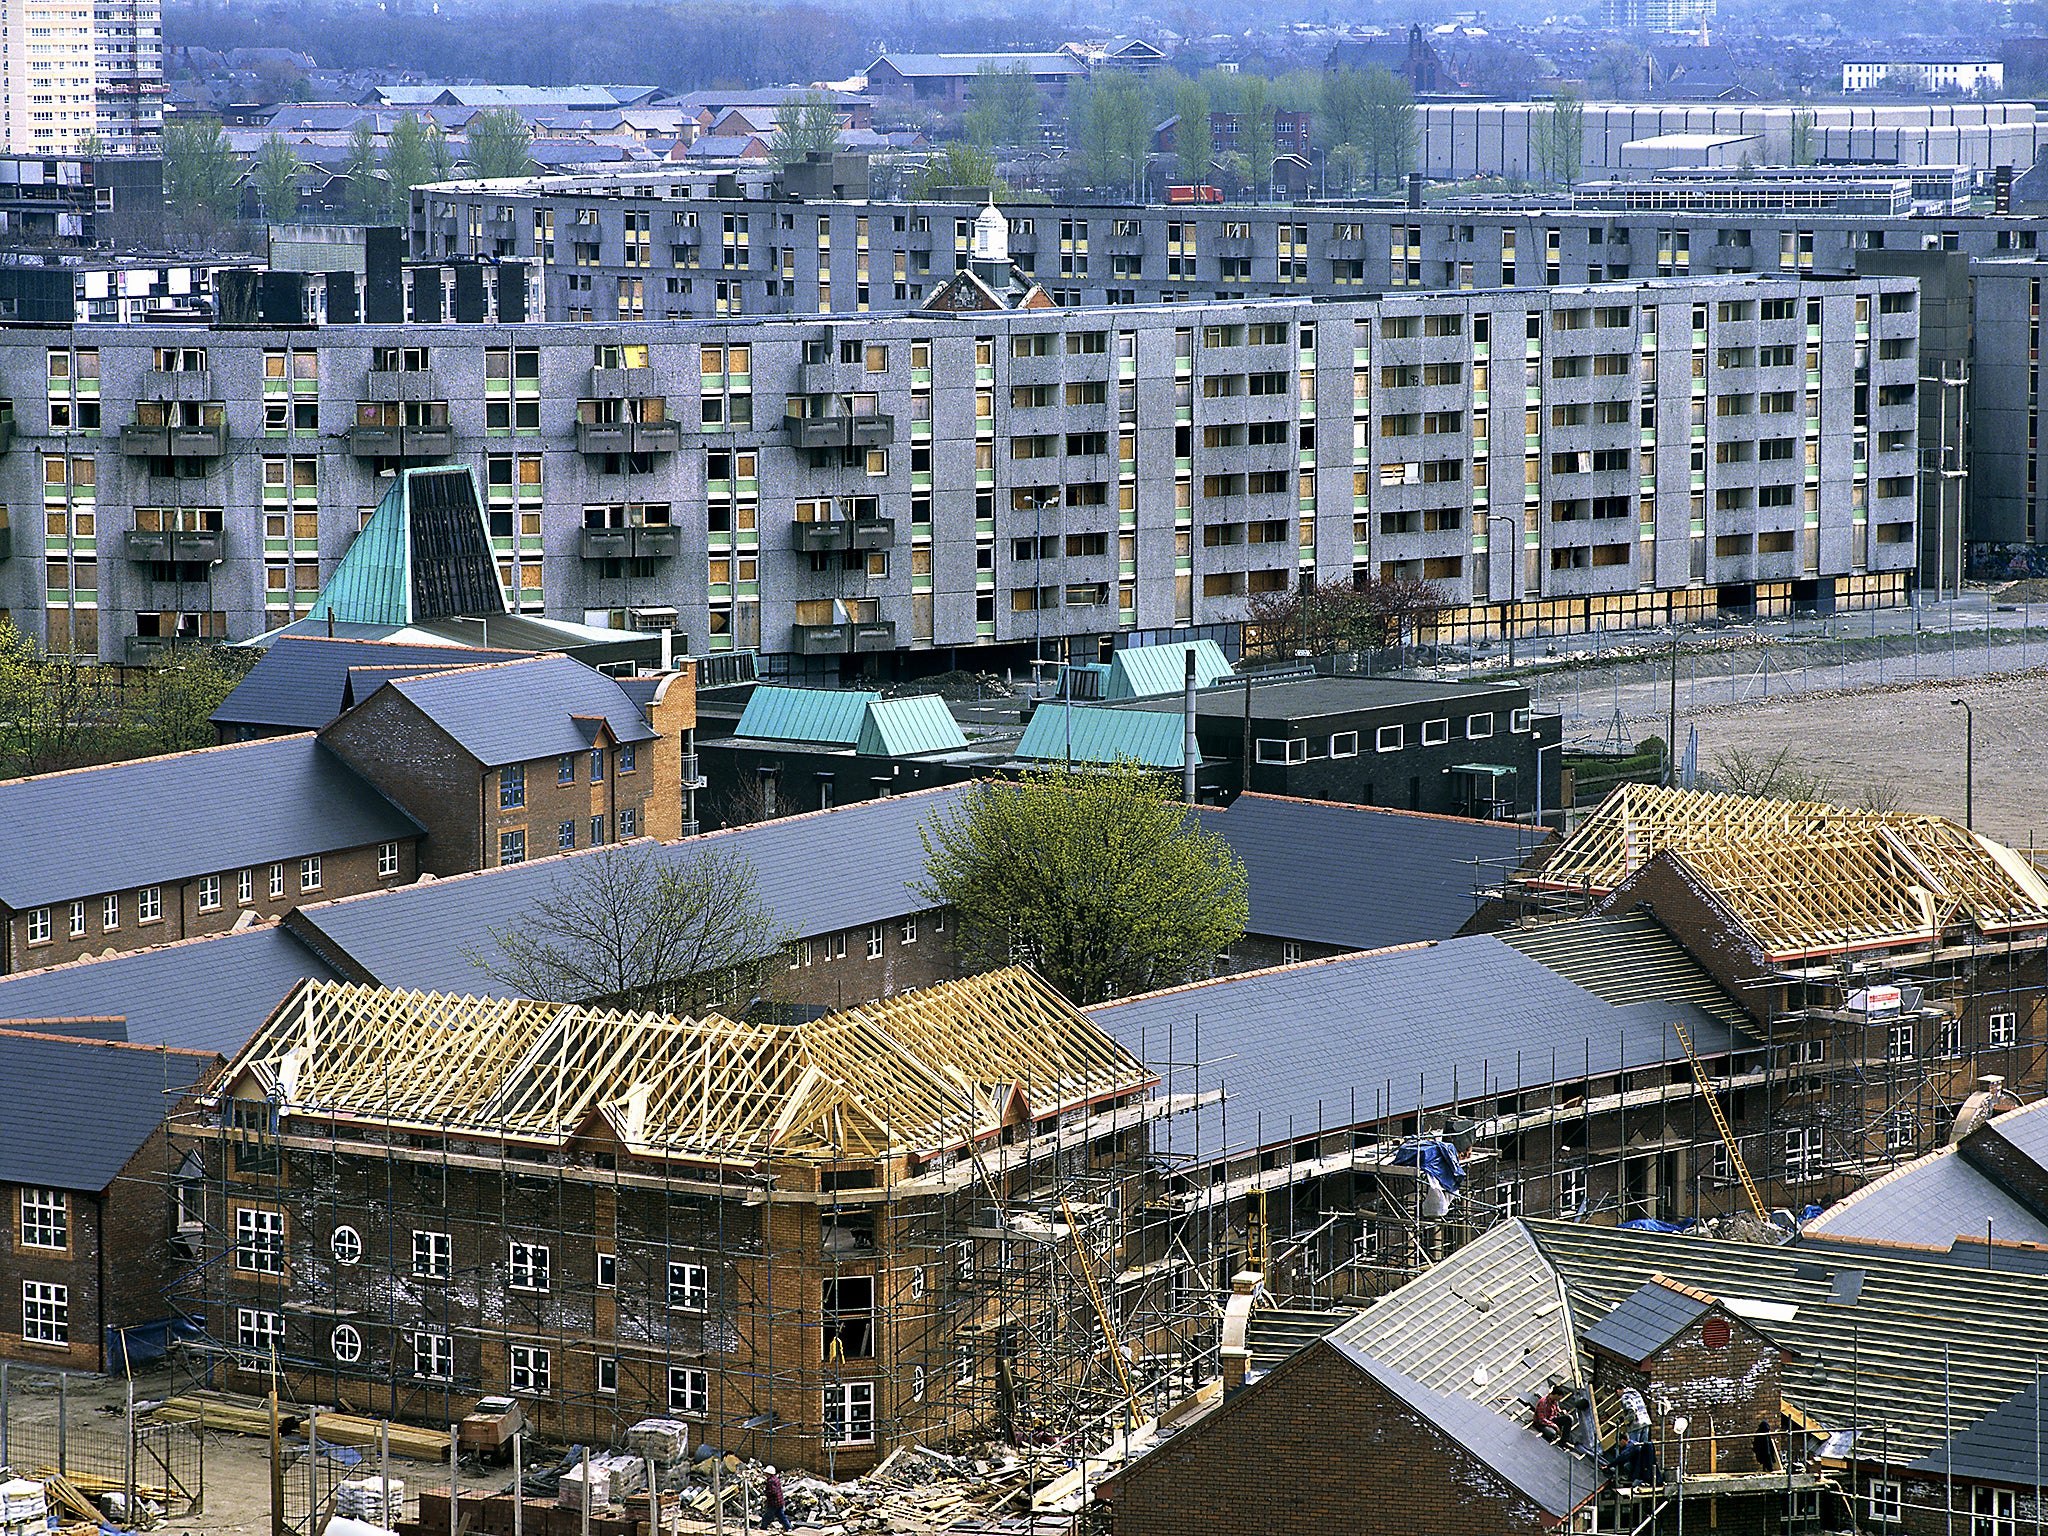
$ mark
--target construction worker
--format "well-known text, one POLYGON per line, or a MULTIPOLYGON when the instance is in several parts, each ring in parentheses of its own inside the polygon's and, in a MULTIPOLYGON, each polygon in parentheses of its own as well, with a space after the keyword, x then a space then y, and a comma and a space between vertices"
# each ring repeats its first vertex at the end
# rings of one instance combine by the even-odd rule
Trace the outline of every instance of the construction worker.
POLYGON ((763 1492, 762 1526, 765 1530, 771 1522, 779 1521, 785 1531, 793 1530, 792 1521, 785 1505, 783 1484, 776 1466, 768 1465, 765 1469, 763 1492))
POLYGON ((1532 1413, 1533 1428, 1547 1441, 1556 1442, 1563 1436, 1559 1421, 1562 1404, 1562 1387, 1553 1382, 1533 1406, 1532 1413))

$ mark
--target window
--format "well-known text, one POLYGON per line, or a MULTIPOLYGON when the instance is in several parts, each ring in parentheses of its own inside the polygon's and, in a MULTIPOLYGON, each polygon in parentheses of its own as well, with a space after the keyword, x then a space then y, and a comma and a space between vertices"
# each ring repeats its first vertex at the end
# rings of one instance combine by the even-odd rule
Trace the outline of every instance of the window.
POLYGON ((513 1345, 508 1348, 508 1384, 512 1392, 545 1395, 550 1391, 551 1377, 551 1355, 549 1349, 522 1345, 513 1345))
MULTIPOLYGON (((198 907, 201 912, 220 910, 222 904, 221 878, 217 875, 201 876, 198 891, 198 907)), ((74 904, 77 909, 74 914, 74 933, 83 933, 83 907, 74 904)))
POLYGON ((1421 743, 1424 747, 1448 743, 1450 733, 1450 722, 1448 718, 1422 722, 1421 743))
POLYGON ((161 888, 157 886, 148 886, 140 889, 137 894, 137 923, 147 923, 162 921, 162 909, 161 888))
POLYGON ((1358 733, 1354 731, 1331 735, 1329 743, 1329 753, 1332 758, 1353 757, 1358 755, 1358 733))
POLYGON ((901 927, 901 943, 906 945, 913 944, 917 941, 918 919, 914 915, 903 920, 901 927))
POLYGON ((849 1382, 826 1387, 824 1394, 824 1418, 827 1443, 840 1445, 867 1444, 874 1441, 874 1386, 872 1382, 849 1382))
POLYGON ((1949 1017, 1937 1021, 1936 1055, 1949 1058, 1960 1057, 1963 1053, 1963 1035, 1962 1022, 1959 1018, 1949 1017))
POLYGON ((284 1272, 284 1218, 282 1212, 252 1207, 238 1207, 235 1212, 236 1238, 234 1267, 239 1271, 281 1276, 284 1272))
POLYGON ((79 899, 70 903, 69 922, 69 936, 75 939, 84 937, 86 933, 86 903, 79 899))
POLYGON ((1532 711, 1525 708, 1511 711, 1510 731, 1519 733, 1528 731, 1531 727, 1532 711))
MULTIPOLYGON (((120 926, 120 897, 116 894, 110 894, 103 898, 102 915, 103 931, 114 931, 120 926)), ((281 881, 278 881, 279 889, 272 894, 281 894, 281 881)))
POLYGON ((1902 1489, 1900 1483, 1877 1480, 1872 1480, 1868 1490, 1868 1504, 1871 1522, 1882 1525, 1895 1526, 1900 1522, 1902 1513, 1902 1489))
POLYGON ((1376 734, 1376 751, 1382 753, 1400 750, 1404 743, 1404 727, 1400 725, 1378 727, 1376 734))
POLYGON ((508 1285, 514 1289, 541 1292, 549 1290, 550 1264, 550 1249, 546 1246, 515 1241, 508 1244, 508 1285))
MULTIPOLYGON (((285 893, 285 869, 283 863, 275 863, 270 866, 269 879, 269 894, 272 899, 282 898, 285 893)), ((116 912, 115 903, 116 898, 109 897, 108 901, 110 914, 116 912)))
POLYGON ((23 1188, 20 1197, 20 1225, 21 1241, 24 1246, 60 1250, 68 1248, 68 1199, 66 1193, 60 1190, 23 1188))
POLYGON ((668 1305, 672 1308, 689 1311, 704 1311, 708 1301, 708 1269, 700 1264, 684 1262, 670 1262, 667 1267, 667 1289, 668 1305))
POLYGON ((708 1410, 708 1374, 703 1368, 671 1367, 668 1372, 668 1405, 671 1411, 686 1414, 704 1415, 708 1410))
POLYGON ((616 752, 616 768, 619 773, 627 773, 636 771, 637 763, 636 745, 628 743, 619 745, 616 752))
POLYGON ((1271 764, 1303 763, 1307 761, 1307 738, 1260 738, 1255 745, 1255 758, 1258 763, 1271 764))
POLYGON ((52 935, 50 910, 47 906, 29 910, 27 917, 27 942, 31 944, 43 944, 51 941, 52 935))
POLYGON ((604 842, 604 817, 601 813, 590 818, 589 827, 589 844, 594 847, 600 845, 604 842))
POLYGON ((596 1257, 596 1282, 599 1289, 615 1289, 617 1284, 617 1255, 613 1253, 598 1253, 596 1257))
POLYGON ((301 859, 299 872, 301 892, 310 892, 320 889, 322 884, 322 860, 320 856, 312 855, 301 859))
POLYGON ((628 806, 620 809, 617 813, 617 833, 622 840, 637 836, 637 825, 638 807, 628 806))
POLYGON ((253 870, 245 868, 237 873, 237 898, 239 904, 248 905, 254 901, 254 879, 253 870))
POLYGON ((961 1385, 971 1385, 976 1381, 977 1369, 974 1351, 970 1344, 961 1344, 956 1349, 957 1379, 961 1385))
POLYGON ((605 748, 597 747, 590 750, 590 778, 592 783, 602 782, 605 776, 605 748))
POLYGON ((883 929, 880 924, 869 926, 867 941, 867 958, 871 960, 881 959, 883 951, 883 929))
POLYGON ((351 1226, 343 1225, 336 1227, 330 1238, 330 1249, 337 1262, 343 1265, 355 1265, 361 1260, 364 1248, 359 1232, 351 1226))
POLYGON ((68 1286, 29 1281, 22 1284, 22 1334, 24 1342, 64 1346, 69 1342, 68 1319, 68 1286))
POLYGON ((1912 1022, 1893 1022, 1888 1029, 1886 1055, 1888 1061, 1897 1062, 1909 1060, 1914 1056, 1914 1028, 1912 1022))
POLYGON ((417 1378, 445 1381, 453 1378, 452 1339, 449 1335, 422 1331, 412 1334, 413 1374, 417 1378))
POLYGON ((928 1370, 923 1364, 915 1364, 912 1369, 912 1399, 915 1403, 924 1401, 928 1383, 928 1370))
POLYGON ((1282 963, 1289 965, 1298 963, 1301 959, 1301 944, 1297 941, 1282 941, 1282 963))
POLYGON ((1567 1169, 1558 1176, 1557 1210, 1560 1215, 1567 1215, 1578 1211, 1586 1204, 1587 1181, 1584 1169, 1567 1169))
POLYGON ((600 1393, 615 1394, 618 1389, 618 1381, 617 1358, 601 1356, 596 1361, 596 1388, 600 1393))
POLYGON ((524 829, 502 830, 500 834, 499 865, 511 865, 523 862, 526 854, 524 829))
POLYGON ((1484 739, 1494 734, 1494 717, 1492 713, 1468 715, 1466 722, 1466 738, 1471 739, 1484 739))
POLYGON ((1822 1149, 1821 1130, 1817 1127, 1790 1130, 1784 1133, 1785 1163, 1785 1178, 1788 1183, 1804 1182, 1817 1177, 1820 1171, 1822 1149))
POLYGON ((284 1338, 283 1318, 279 1312, 250 1308, 236 1308, 236 1341, 238 1349, 244 1351, 256 1362, 267 1362, 273 1348, 281 1349, 284 1338))
POLYGON ((2017 1044, 2017 1013, 2010 1011, 1991 1013, 1987 1020, 1986 1045, 1992 1048, 2008 1048, 2017 1044))
POLYGON ((379 844, 377 870, 378 878, 391 878, 397 876, 400 871, 399 843, 395 842, 387 842, 379 844))
POLYGON ((361 1335, 356 1328, 343 1322, 333 1329, 330 1336, 330 1349, 333 1357, 337 1362, 345 1364, 354 1363, 360 1359, 363 1347, 361 1335))
POLYGON ((451 1274, 451 1245, 449 1235, 444 1232, 415 1230, 412 1235, 412 1274, 419 1277, 446 1278, 451 1274))
POLYGON ((1987 1486, 1977 1486, 1971 1489, 1971 1536, 2015 1536, 2017 1529, 2015 1509, 2016 1494, 2012 1489, 1987 1486))
POLYGON ((513 764, 500 768, 499 776, 500 807, 505 810, 525 805, 525 765, 513 764))

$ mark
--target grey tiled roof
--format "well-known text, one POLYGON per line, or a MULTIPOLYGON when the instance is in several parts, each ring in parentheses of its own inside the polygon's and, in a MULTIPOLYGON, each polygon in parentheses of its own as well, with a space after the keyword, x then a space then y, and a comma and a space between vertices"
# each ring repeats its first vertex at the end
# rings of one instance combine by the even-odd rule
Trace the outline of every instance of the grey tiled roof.
POLYGON ((0 853, 0 901, 15 910, 420 835, 420 825, 309 735, 293 735, 0 783, 0 824, 63 830, 30 843, 11 839, 0 853))
POLYGON ((415 672, 476 664, 481 661, 517 659, 522 653, 471 650, 453 646, 433 646, 285 634, 260 653, 253 666, 210 717, 215 724, 260 726, 274 729, 318 730, 339 715, 350 667, 406 667, 415 672))
POLYGON ((512 661, 398 679, 389 684, 483 765, 492 766, 580 752, 591 744, 575 717, 603 717, 620 743, 636 743, 657 739, 635 703, 612 678, 567 656, 548 653, 512 661))
POLYGON ((2023 1486, 2038 1483, 2044 1472, 2043 1446, 2048 1443, 2048 1414, 2044 1414, 2040 1381, 2030 1382, 1987 1413, 1958 1430, 1946 1447, 1937 1447, 1910 1465, 1909 1470, 1937 1475, 2023 1486))
POLYGON ((55 1020, 88 1016, 125 1019, 125 1038, 144 1045, 162 1044, 233 1055, 301 979, 339 980, 337 973, 277 926, 267 925, 252 930, 0 977, 0 1020, 55 1020))
POLYGON ((1839 1239, 1904 1245, 1946 1251, 1963 1235, 1982 1239, 1988 1226, 1996 1242, 2048 1243, 2048 1224, 1973 1168, 1954 1148, 1943 1148, 1893 1170, 1825 1210, 1803 1226, 1802 1240, 1839 1239))
POLYGON ((104 1191, 190 1087, 216 1063, 213 1054, 148 1048, 98 1040, 64 1038, 0 1027, 0 1082, 7 1083, 8 1109, 0 1118, 0 1185, 17 1184, 86 1192, 104 1191))
POLYGON ((1250 884, 1250 932, 1362 950, 1453 935, 1475 914, 1475 888, 1501 875, 1478 862, 1516 863, 1536 845, 1531 831, 1514 823, 1469 820, 1320 801, 1244 793, 1227 810, 1204 808, 1203 824, 1223 834, 1245 865, 1250 884))
POLYGON ((1653 1279, 1643 1283, 1610 1312, 1583 1328, 1579 1337, 1584 1344, 1596 1346, 1632 1364, 1641 1364, 1662 1349, 1709 1309, 1709 1304, 1653 1279))

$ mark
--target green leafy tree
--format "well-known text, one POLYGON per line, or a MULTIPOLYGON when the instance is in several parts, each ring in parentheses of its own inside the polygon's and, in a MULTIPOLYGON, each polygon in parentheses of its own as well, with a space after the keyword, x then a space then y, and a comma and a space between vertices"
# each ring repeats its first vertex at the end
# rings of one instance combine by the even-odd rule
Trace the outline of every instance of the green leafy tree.
POLYGON ((1026 69, 1001 69, 992 62, 984 60, 970 89, 971 104, 962 124, 969 139, 983 146, 1036 144, 1043 110, 1042 97, 1034 80, 1026 69))
POLYGON ((1069 115, 1072 143, 1085 184, 1095 188, 1135 191, 1151 138, 1145 94, 1129 76, 1118 74, 1090 81, 1078 88, 1070 103, 1069 115))
POLYGON ((1000 199, 1008 191, 998 174, 995 159, 988 149, 976 143, 955 141, 929 157, 909 180, 909 195, 915 199, 931 198, 948 188, 987 188, 991 199, 1000 199))
POLYGON ((50 655, 5 618, 0 618, 0 774, 10 777, 56 770, 97 760, 103 743, 108 701, 103 671, 83 658, 50 655))
POLYGON ((838 147, 840 130, 839 109, 832 96, 823 92, 808 92, 784 101, 777 110, 777 125, 769 146, 771 156, 782 168, 801 163, 811 153, 830 154, 838 147))
POLYGON ((250 177, 259 197, 264 219, 273 222, 288 222, 296 215, 299 199, 299 182, 302 166, 296 151, 291 144, 280 135, 273 133, 267 137, 253 164, 250 177))
POLYGON ((1275 109, 1268 84, 1262 77, 1252 76, 1244 79, 1240 98, 1238 148, 1250 161, 1252 186, 1270 185, 1273 164, 1278 152, 1275 140, 1275 109))
POLYGON ((359 222, 371 223, 384 217, 387 204, 387 187, 382 175, 381 155, 374 121, 367 117, 358 119, 351 130, 344 170, 348 178, 347 206, 351 216, 359 222))
POLYGON ((1326 167, 1332 189, 1348 192, 1354 189, 1366 173, 1368 166, 1367 154, 1354 142, 1345 141, 1328 151, 1326 167))
POLYGON ((1172 112, 1178 119, 1174 132, 1174 146, 1177 173, 1182 184, 1199 185, 1210 182, 1213 153, 1210 126, 1210 97, 1200 81, 1177 76, 1172 89, 1172 112))
POLYGON ((1364 73, 1357 68, 1346 66, 1334 70, 1324 84, 1322 96, 1322 109, 1316 123, 1316 137, 1326 145, 1359 145, 1366 139, 1368 95, 1364 73))
POLYGON ((469 122, 466 131, 466 158, 470 175, 482 179, 503 179, 523 177, 532 172, 531 134, 527 124, 509 107, 478 112, 469 122))
POLYGON ((919 830, 928 856, 922 895, 959 913, 962 946, 979 964, 1000 965, 1020 955, 1078 1005, 1098 1002, 1203 975, 1216 954, 1242 936, 1249 914, 1244 867, 1220 837, 1201 828, 1156 771, 1126 762, 1098 772, 1031 772, 1018 781, 979 780, 949 812, 940 812, 919 830))
POLYGON ((168 665, 146 672, 124 692, 119 717, 129 750, 149 755, 191 750, 214 745, 215 734, 210 717, 246 672, 245 653, 212 646, 191 650, 175 650, 168 665))
POLYGON ((191 228, 199 231, 234 217, 239 193, 240 170, 219 123, 211 119, 168 123, 163 134, 163 176, 166 200, 175 214, 191 228))
POLYGON ((383 208, 388 219, 401 220, 407 215, 413 189, 435 178, 435 152, 427 126, 416 114, 406 113, 398 119, 391 130, 383 168, 389 183, 383 208))
POLYGON ((1363 151, 1373 187, 1377 191, 1385 181, 1397 181, 1411 169, 1419 137, 1414 97, 1406 81, 1380 65, 1362 72, 1360 135, 1355 141, 1363 151))
POLYGON ((437 122, 428 124, 426 131, 427 154, 430 171, 429 180, 439 182, 452 179, 455 171, 455 159, 444 130, 437 122))
POLYGON ((1790 163, 1796 167, 1815 164, 1816 147, 1815 114, 1809 109, 1801 109, 1793 113, 1790 128, 1790 163))

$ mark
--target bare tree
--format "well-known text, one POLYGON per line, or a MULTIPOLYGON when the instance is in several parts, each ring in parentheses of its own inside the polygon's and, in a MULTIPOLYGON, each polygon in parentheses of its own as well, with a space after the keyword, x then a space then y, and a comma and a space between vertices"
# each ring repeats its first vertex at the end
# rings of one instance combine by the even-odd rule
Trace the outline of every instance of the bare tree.
POLYGON ((1741 748, 1725 748, 1713 761, 1713 778, 1717 787, 1726 792, 1758 798, 1794 801, 1821 801, 1827 799, 1830 785, 1827 776, 1810 770, 1793 760, 1789 744, 1774 753, 1754 752, 1741 748))
POLYGON ((1405 643, 1419 629, 1433 623, 1445 604, 1442 593, 1434 584, 1423 581, 1365 575, 1343 584, 1254 594, 1247 603, 1245 641, 1250 658, 1284 659, 1299 653, 1322 655, 1337 652, 1378 649, 1405 643))
POLYGON ((734 994, 736 974, 755 984, 762 963, 787 941, 761 895, 753 866, 740 851, 714 844, 685 851, 650 845, 614 846, 562 863, 547 895, 506 928, 490 930, 496 951, 467 956, 484 973, 525 997, 640 1011, 692 1012, 734 994))

